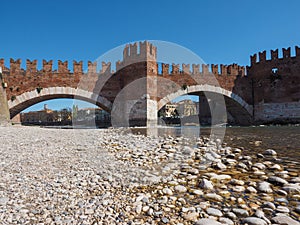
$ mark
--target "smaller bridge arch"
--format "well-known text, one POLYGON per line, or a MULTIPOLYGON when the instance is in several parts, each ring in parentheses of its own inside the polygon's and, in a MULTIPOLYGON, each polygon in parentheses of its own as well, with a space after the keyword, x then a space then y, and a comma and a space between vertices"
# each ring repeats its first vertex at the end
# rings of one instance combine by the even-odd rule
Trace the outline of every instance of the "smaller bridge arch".
POLYGON ((220 87, 206 84, 202 85, 196 85, 188 86, 185 90, 181 89, 176 92, 170 94, 159 100, 157 106, 157 111, 158 111, 166 104, 183 95, 185 95, 202 92, 209 92, 219 94, 224 96, 225 98, 225 102, 227 110, 235 117, 240 117, 238 118, 240 124, 251 124, 252 122, 253 106, 248 104, 247 102, 243 100, 240 96, 230 91, 220 87), (235 108, 231 110, 229 108, 235 108))
POLYGON ((95 104, 100 107, 109 112, 111 112, 112 104, 109 100, 104 97, 89 91, 84 90, 76 88, 68 87, 51 87, 47 88, 43 88, 39 93, 36 89, 22 94, 16 97, 13 101, 11 100, 8 101, 8 105, 10 113, 10 117, 12 118, 18 114, 25 109, 37 103, 48 100, 60 98, 66 98, 82 100, 95 104))

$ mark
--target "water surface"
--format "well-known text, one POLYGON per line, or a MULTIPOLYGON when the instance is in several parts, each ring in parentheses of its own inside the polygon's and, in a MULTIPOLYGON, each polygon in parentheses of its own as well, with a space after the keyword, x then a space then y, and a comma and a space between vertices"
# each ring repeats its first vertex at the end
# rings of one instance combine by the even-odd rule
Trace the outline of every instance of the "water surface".
MULTIPOLYGON (((221 133, 225 130, 224 142, 229 146, 234 147, 242 148, 245 154, 250 155, 255 155, 258 153, 263 153, 267 149, 274 149, 278 154, 278 159, 282 159, 285 163, 292 164, 298 169, 300 170, 300 126, 258 126, 256 127, 233 127, 219 128, 219 132, 221 133)), ((181 136, 183 132, 188 132, 196 134, 194 135, 209 136, 212 129, 205 127, 195 127, 178 127, 158 128, 157 135, 162 135, 181 136)), ((136 128, 131 130, 135 133, 145 134, 145 129, 141 128, 136 128)), ((216 132, 218 133, 218 129, 216 132)))

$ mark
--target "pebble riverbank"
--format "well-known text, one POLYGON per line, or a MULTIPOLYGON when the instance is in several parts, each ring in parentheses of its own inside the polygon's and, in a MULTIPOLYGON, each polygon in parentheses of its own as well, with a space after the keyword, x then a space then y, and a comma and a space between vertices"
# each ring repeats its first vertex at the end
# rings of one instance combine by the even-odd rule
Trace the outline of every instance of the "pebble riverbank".
POLYGON ((236 224, 261 225, 277 224, 300 225, 300 171, 284 164, 278 159, 274 150, 262 148, 261 153, 253 155, 244 155, 242 149, 229 147, 216 140, 214 142, 204 138, 195 140, 169 137, 147 137, 140 135, 134 135, 123 129, 87 130, 69 130, 14 126, 10 127, 0 127, 0 224, 144 224, 205 225, 236 224))

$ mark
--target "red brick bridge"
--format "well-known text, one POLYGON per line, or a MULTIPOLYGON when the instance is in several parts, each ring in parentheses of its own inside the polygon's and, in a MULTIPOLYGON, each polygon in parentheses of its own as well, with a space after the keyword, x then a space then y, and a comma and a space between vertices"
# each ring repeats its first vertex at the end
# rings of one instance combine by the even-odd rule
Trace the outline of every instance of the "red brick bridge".
POLYGON ((73 68, 71 72, 68 62, 58 61, 58 69, 53 71, 53 61, 43 60, 42 70, 37 68, 37 60, 26 60, 26 69, 21 68, 21 59, 15 60, 11 59, 9 68, 5 63, 4 59, 0 59, 2 85, 0 93, 0 121, 8 117, 12 118, 28 107, 42 101, 59 98, 74 98, 84 100, 95 104, 110 112, 116 117, 116 121, 123 118, 132 121, 129 125, 145 125, 157 120, 157 112, 167 103, 184 94, 191 94, 200 96, 200 112, 199 118, 207 116, 215 111, 220 112, 218 103, 213 100, 221 97, 225 105, 228 118, 241 125, 257 124, 277 122, 281 123, 294 122, 300 122, 300 48, 295 47, 295 56, 291 56, 291 48, 283 49, 282 57, 279 57, 278 50, 271 51, 271 58, 267 60, 266 51, 261 52, 250 57, 251 63, 249 67, 240 66, 236 64, 228 65, 213 65, 165 64, 157 61, 157 55, 160 51, 148 41, 126 45, 123 52, 123 60, 116 63, 116 72, 111 70, 111 63, 102 62, 102 66, 99 71, 97 62, 88 62, 88 72, 83 72, 83 62, 73 61, 73 68))

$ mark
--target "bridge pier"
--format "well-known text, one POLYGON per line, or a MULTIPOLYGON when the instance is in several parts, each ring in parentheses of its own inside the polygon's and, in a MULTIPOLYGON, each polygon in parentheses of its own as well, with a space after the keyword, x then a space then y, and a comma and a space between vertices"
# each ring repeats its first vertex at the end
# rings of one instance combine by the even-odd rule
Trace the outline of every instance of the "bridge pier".
POLYGON ((8 105, 6 93, 4 86, 5 85, 2 78, 2 74, 0 70, 0 83, 1 81, 0 90, 0 125, 6 125, 10 124, 10 117, 8 105))

